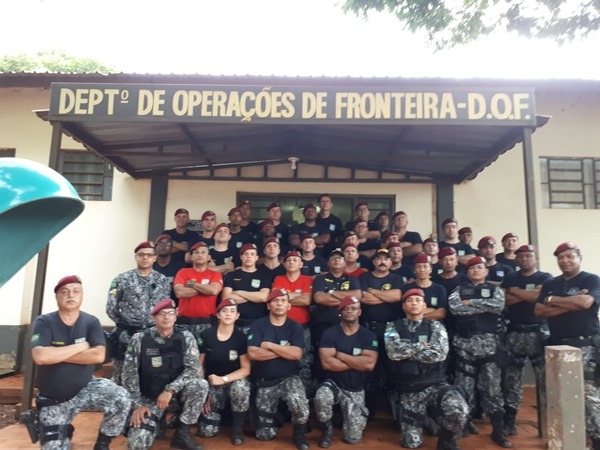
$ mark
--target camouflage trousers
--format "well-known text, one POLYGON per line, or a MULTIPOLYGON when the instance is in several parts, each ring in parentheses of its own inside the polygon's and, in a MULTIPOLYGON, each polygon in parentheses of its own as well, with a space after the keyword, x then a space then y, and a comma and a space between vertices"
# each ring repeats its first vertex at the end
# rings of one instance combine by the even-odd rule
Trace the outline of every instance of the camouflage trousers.
POLYGON ((294 376, 286 378, 274 386, 257 386, 256 401, 256 405, 258 417, 258 426, 256 432, 257 439, 265 441, 272 439, 277 435, 277 427, 275 423, 275 419, 279 402, 283 401, 287 404, 292 416, 292 422, 295 424, 306 424, 309 416, 309 408, 304 386, 299 376, 294 376))
POLYGON ((545 395, 545 360, 544 349, 539 332, 523 332, 509 331, 506 336, 506 342, 509 355, 507 366, 503 369, 502 382, 502 386, 506 407, 517 411, 522 401, 522 383, 524 367, 527 359, 529 359, 531 363, 535 377, 536 384, 539 392, 545 395))
POLYGON ((362 439, 363 432, 366 426, 368 417, 368 410, 365 405, 365 394, 364 390, 356 391, 349 391, 339 387, 333 380, 326 380, 318 389, 315 396, 314 403, 317 420, 320 422, 326 422, 332 419, 333 411, 333 406, 339 402, 343 418, 343 433, 345 441, 352 444, 358 444, 362 439))
MULTIPOLYGON (((192 425, 196 423, 207 396, 208 388, 208 384, 206 380, 198 378, 187 384, 176 396, 177 401, 182 405, 182 409, 177 419, 186 425, 192 425)), ((127 434, 128 444, 128 450, 146 450, 151 447, 160 428, 159 423, 166 411, 165 409, 160 409, 156 406, 156 402, 147 398, 143 397, 142 400, 143 405, 151 409, 151 414, 146 423, 139 428, 130 427, 127 434)))
POLYGON ((496 359, 498 350, 497 337, 492 335, 476 335, 469 338, 455 336, 454 340, 456 373, 455 374, 455 384, 463 387, 467 391, 469 405, 472 411, 475 407, 475 392, 476 388, 484 412, 490 416, 495 413, 504 414, 504 400, 501 388, 502 371, 496 359))
MULTIPOLYGON (((108 436, 116 436, 122 433, 130 407, 131 400, 128 392, 108 379, 100 378, 93 378, 76 396, 65 402, 55 405, 41 408, 39 415, 40 431, 40 437, 44 432, 44 427, 56 425, 68 425, 81 410, 89 410, 104 411, 104 416, 100 426, 100 432, 108 436)), ((72 446, 69 438, 48 441, 42 445, 42 450, 69 450, 72 446)))
POLYGON ((184 330, 189 331, 197 340, 201 333, 212 326, 212 323, 185 324, 181 324, 177 323, 175 327, 179 330, 184 330))
POLYGON ((408 448, 419 448, 423 443, 423 431, 422 426, 429 407, 434 411, 434 418, 441 428, 455 433, 464 429, 470 410, 469 406, 461 393, 455 387, 445 382, 427 387, 421 391, 413 392, 404 392, 400 394, 400 400, 403 408, 401 421, 401 446, 408 448))
POLYGON ((198 421, 200 435, 204 437, 212 437, 218 434, 223 410, 226 408, 228 398, 232 412, 248 412, 250 404, 250 383, 247 378, 234 380, 232 383, 218 386, 210 386, 208 394, 207 402, 210 402, 210 412, 206 413, 202 412, 198 421))
POLYGON ((593 439, 600 439, 600 386, 596 385, 595 381, 586 379, 595 374, 596 366, 596 348, 589 346, 581 347, 584 371, 586 378, 584 385, 585 413, 586 429, 586 434, 593 439))
POLYGON ((314 349, 312 343, 311 332, 310 328, 304 328, 304 344, 305 346, 303 355, 300 361, 300 371, 299 375, 304 385, 307 397, 310 398, 314 397, 317 387, 317 383, 313 376, 312 369, 314 358, 314 349))

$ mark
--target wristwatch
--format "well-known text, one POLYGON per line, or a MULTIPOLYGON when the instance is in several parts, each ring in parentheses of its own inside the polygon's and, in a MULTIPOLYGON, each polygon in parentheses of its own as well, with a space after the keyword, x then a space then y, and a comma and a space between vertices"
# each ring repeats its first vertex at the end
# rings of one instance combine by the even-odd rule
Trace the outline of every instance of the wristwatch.
POLYGON ((550 305, 552 301, 553 296, 551 295, 547 297, 546 296, 545 303, 549 305, 550 305))
POLYGON ((228 383, 229 382, 229 378, 226 376, 222 376, 222 381, 223 379, 224 383, 228 383))

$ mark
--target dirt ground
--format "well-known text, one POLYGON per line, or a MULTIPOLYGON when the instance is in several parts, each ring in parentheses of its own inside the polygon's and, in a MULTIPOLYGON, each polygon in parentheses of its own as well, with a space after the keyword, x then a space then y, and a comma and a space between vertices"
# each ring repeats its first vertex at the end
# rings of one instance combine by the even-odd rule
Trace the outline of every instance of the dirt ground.
POLYGON ((18 423, 18 419, 16 417, 16 405, 6 404, 0 404, 0 429, 4 428, 4 427, 18 423))

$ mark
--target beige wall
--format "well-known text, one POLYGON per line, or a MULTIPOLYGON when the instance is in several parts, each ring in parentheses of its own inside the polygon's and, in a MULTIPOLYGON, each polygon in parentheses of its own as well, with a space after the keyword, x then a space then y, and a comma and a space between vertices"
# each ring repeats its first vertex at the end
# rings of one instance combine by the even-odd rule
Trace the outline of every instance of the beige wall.
MULTIPOLYGON (((86 209, 80 217, 51 241, 44 312, 55 309, 52 288, 57 279, 66 274, 77 273, 83 278, 86 294, 84 309, 98 316, 105 325, 111 324, 104 312, 107 292, 111 279, 117 274, 134 267, 133 249, 147 234, 150 185, 148 181, 136 181, 116 171, 112 202, 86 202, 86 209)), ((335 194, 383 194, 396 196, 396 208, 409 212, 410 229, 420 232, 424 238, 435 231, 432 186, 422 184, 326 183, 317 180, 312 183, 170 181, 164 227, 173 228, 172 214, 176 208, 187 207, 195 218, 208 209, 214 210, 220 220, 225 220, 227 211, 235 204, 236 192, 277 192, 318 194, 328 192, 335 198, 335 194)), ((455 214, 461 225, 474 227, 476 240, 488 233, 498 238, 508 231, 516 232, 524 243, 527 230, 526 219, 522 149, 519 145, 500 157, 473 180, 455 188, 455 214)), ((596 125, 600 104, 598 96, 574 96, 562 95, 538 95, 538 113, 554 116, 549 123, 533 135, 534 156, 587 156, 600 157, 600 128, 596 125)), ((30 111, 49 107, 48 91, 33 89, 0 89, 0 147, 15 147, 19 157, 47 163, 52 128, 30 111)), ((541 210, 540 186, 536 186, 542 269, 556 274, 555 261, 551 254, 558 243, 568 240, 578 242, 583 248, 585 269, 600 274, 600 210, 541 210)), ((0 326, 28 323, 35 276, 35 265, 33 260, 0 290, 0 299, 10 306, 0 319, 0 326)), ((539 171, 536 158, 535 175, 539 180, 539 171)), ((65 147, 76 148, 76 144, 65 143, 65 147)))

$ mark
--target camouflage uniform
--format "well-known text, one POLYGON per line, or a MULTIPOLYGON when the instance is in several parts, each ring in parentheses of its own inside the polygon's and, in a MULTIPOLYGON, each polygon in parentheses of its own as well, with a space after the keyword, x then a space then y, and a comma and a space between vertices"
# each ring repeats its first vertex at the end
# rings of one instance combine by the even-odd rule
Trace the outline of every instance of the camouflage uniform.
MULTIPOLYGON (((102 378, 93 378, 76 396, 69 400, 52 406, 42 407, 39 413, 40 428, 56 425, 69 424, 80 411, 103 410, 104 416, 100 426, 100 432, 107 436, 116 436, 122 433, 130 407, 130 396, 124 388, 116 385, 110 380, 102 378)), ((69 450, 71 446, 70 439, 60 439, 47 442, 40 447, 44 450, 69 450)), ((38 404, 48 399, 38 396, 38 404)))
MULTIPOLYGON (((145 332, 135 333, 126 352, 122 376, 123 385, 131 394, 133 410, 144 405, 151 409, 151 416, 146 424, 137 429, 131 427, 128 431, 128 449, 133 450, 144 450, 150 448, 159 430, 158 424, 165 411, 156 407, 156 399, 152 399, 142 395, 140 373, 139 369, 142 362, 142 343, 147 332, 159 346, 168 342, 153 327, 145 332)), ((196 423, 208 392, 208 383, 200 377, 199 354, 197 344, 193 336, 188 331, 182 331, 185 342, 185 352, 183 356, 183 371, 172 381, 164 386, 163 390, 168 390, 174 393, 183 404, 183 408, 179 416, 179 421, 184 424, 191 425, 196 423)), ((153 356, 153 366, 155 365, 153 356)))
POLYGON ((469 407, 460 389, 447 383, 445 373, 445 362, 449 349, 448 335, 446 329, 439 321, 424 319, 416 321, 404 318, 387 324, 384 341, 387 354, 391 361, 403 409, 401 421, 402 434, 401 445, 408 448, 417 448, 423 444, 423 426, 429 407, 434 413, 434 418, 441 427, 440 440, 449 438, 456 439, 459 432, 465 427, 469 413, 469 407), (404 336, 404 332, 398 330, 405 330, 411 338, 404 336), (422 343, 427 341, 427 347, 422 343))
POLYGON ((314 349, 312 344, 311 329, 306 326, 303 331, 304 341, 304 351, 300 363, 300 370, 299 375, 304 385, 307 397, 312 398, 314 397, 317 387, 317 382, 312 375, 312 368, 314 360, 314 349))
POLYGON ((309 408, 303 384, 299 376, 293 376, 287 378, 272 386, 264 386, 258 385, 256 399, 256 405, 259 416, 259 427, 256 431, 256 437, 260 440, 264 441, 273 439, 276 435, 277 431, 277 426, 275 423, 275 418, 280 400, 287 404, 292 416, 292 422, 295 424, 306 424, 309 416, 309 408))
POLYGON ((237 413, 245 413, 249 410, 250 402, 250 383, 247 378, 243 378, 234 381, 228 384, 217 386, 210 386, 208 393, 208 398, 211 403, 211 411, 207 414, 203 414, 199 421, 200 429, 200 435, 204 437, 211 437, 216 436, 219 432, 219 426, 221 422, 221 415, 227 404, 227 398, 230 402, 232 412, 237 413))
POLYGON ((449 298, 449 309, 456 319, 456 334, 453 340, 453 346, 456 352, 456 363, 455 383, 461 386, 466 390, 471 411, 475 406, 475 389, 477 388, 483 410, 490 418, 498 434, 503 427, 504 415, 504 401, 501 388, 501 384, 503 359, 506 355, 503 336, 503 323, 501 316, 505 303, 504 293, 500 288, 487 284, 480 285, 464 284, 455 289, 449 298), (468 300, 470 304, 463 304, 462 300, 468 300))
POLYGON ((124 354, 133 334, 150 327, 154 324, 151 315, 152 308, 162 299, 171 297, 171 285, 164 275, 154 270, 146 277, 140 275, 136 268, 118 275, 111 283, 106 308, 107 315, 115 322, 116 326, 111 333, 111 358, 113 365, 112 378, 117 384, 121 384, 121 376, 124 354))

